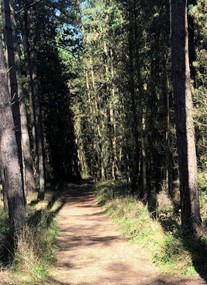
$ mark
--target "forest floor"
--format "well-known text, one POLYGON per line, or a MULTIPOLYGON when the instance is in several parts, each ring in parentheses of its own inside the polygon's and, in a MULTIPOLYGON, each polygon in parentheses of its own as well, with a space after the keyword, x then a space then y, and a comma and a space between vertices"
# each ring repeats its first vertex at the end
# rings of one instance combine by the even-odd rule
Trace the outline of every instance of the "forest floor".
POLYGON ((80 191, 80 187, 78 190, 70 190, 64 193, 64 204, 58 215, 58 221, 59 231, 57 261, 56 266, 53 270, 48 285, 166 285, 199 285, 207 283, 199 277, 189 278, 184 278, 180 276, 170 275, 162 275, 151 261, 146 251, 142 248, 127 241, 120 233, 119 229, 97 204, 94 197, 93 192, 85 190, 80 191))

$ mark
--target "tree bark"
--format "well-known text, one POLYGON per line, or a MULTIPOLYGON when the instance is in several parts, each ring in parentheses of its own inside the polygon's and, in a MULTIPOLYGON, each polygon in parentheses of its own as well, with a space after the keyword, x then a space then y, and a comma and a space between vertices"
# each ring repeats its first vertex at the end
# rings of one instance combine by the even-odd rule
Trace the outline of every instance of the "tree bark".
POLYGON ((19 70, 19 66, 20 62, 19 55, 17 40, 16 29, 16 22, 14 13, 13 0, 4 0, 5 14, 5 20, 7 44, 8 58, 9 65, 10 71, 10 76, 11 94, 15 99, 15 104, 18 104, 18 115, 20 116, 17 123, 20 123, 20 136, 19 141, 21 150, 20 153, 21 157, 20 161, 22 166, 22 173, 25 193, 34 192, 35 188, 35 183, 34 179, 33 166, 31 155, 27 121, 25 105, 23 99, 23 95, 21 78, 19 70))
POLYGON ((188 44, 188 33, 187 10, 187 0, 173 0, 171 3, 171 33, 172 55, 172 73, 174 97, 177 141, 179 165, 180 184, 181 204, 181 216, 183 233, 186 234, 199 232, 201 226, 201 222, 198 191, 197 184, 197 164, 195 143, 193 119, 192 116, 192 99, 190 79, 189 57, 188 44))
POLYGON ((19 104, 19 102, 18 91, 16 73, 16 68, 14 54, 13 32, 12 28, 11 17, 10 3, 9 0, 4 0, 3 2, 4 18, 4 31, 7 53, 7 59, 9 71, 9 86, 11 97, 12 107, 12 111, 15 127, 15 131, 18 149, 18 155, 20 164, 22 179, 23 182, 23 166, 22 155, 21 134, 20 109, 19 104))
POLYGON ((25 201, 24 197, 22 180, 18 156, 18 150, 15 133, 14 126, 14 122, 12 114, 10 98, 9 94, 8 85, 7 71, 5 67, 2 42, 0 42, 0 83, 1 81, 0 90, 0 118, 1 116, 0 125, 0 148, 2 163, 2 169, 4 177, 4 187, 6 187, 6 191, 8 204, 10 224, 17 229, 21 228, 23 226, 25 218, 25 201))
MULTIPOLYGON (((43 139, 42 127, 41 106, 38 91, 37 70, 36 63, 35 42, 34 37, 35 39, 35 25, 31 18, 30 11, 25 8, 24 13, 24 41, 26 54, 26 58, 29 78, 30 88, 29 96, 30 106, 31 122, 32 126, 33 146, 33 151, 35 159, 36 181, 37 186, 39 193, 38 197, 42 199, 44 195, 45 185, 45 173, 43 139)), ((24 4, 25 6, 25 2, 23 0, 24 4)))
POLYGON ((134 77, 135 73, 134 66, 134 45, 133 36, 134 38, 133 22, 131 18, 129 21, 129 39, 128 37, 129 50, 129 91, 131 99, 132 121, 132 128, 133 136, 134 150, 132 164, 131 186, 132 190, 132 194, 139 194, 139 189, 138 181, 140 173, 139 174, 140 154, 139 136, 138 125, 138 119, 136 107, 136 99, 135 82, 134 77))

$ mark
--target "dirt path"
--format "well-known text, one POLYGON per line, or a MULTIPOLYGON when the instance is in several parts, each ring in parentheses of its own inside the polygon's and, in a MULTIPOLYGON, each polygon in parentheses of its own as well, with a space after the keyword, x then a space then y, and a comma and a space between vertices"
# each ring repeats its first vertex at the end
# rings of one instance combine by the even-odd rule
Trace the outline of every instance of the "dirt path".
POLYGON ((120 233, 118 229, 104 213, 102 209, 97 206, 92 193, 83 191, 81 193, 74 190, 69 192, 65 196, 65 203, 59 214, 59 219, 60 235, 58 240, 59 248, 57 265, 55 272, 53 272, 49 285, 166 285, 196 285, 207 284, 201 278, 192 279, 183 279, 172 276, 162 276, 150 261, 143 249, 129 243, 120 233))

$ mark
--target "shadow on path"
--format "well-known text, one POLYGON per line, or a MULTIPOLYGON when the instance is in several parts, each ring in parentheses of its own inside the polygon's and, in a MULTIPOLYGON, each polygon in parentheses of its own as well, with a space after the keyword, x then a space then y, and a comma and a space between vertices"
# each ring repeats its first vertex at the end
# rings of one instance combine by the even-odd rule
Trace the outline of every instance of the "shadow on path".
POLYGON ((58 251, 56 268, 53 270, 49 285, 166 285, 199 285, 206 284, 201 278, 185 278, 161 275, 155 266, 151 262, 148 255, 143 249, 136 245, 131 244, 120 234, 118 229, 95 202, 94 198, 92 185, 87 186, 79 185, 75 187, 70 185, 64 191, 61 198, 64 205, 60 210, 58 217, 60 232, 58 240, 59 251, 58 251))

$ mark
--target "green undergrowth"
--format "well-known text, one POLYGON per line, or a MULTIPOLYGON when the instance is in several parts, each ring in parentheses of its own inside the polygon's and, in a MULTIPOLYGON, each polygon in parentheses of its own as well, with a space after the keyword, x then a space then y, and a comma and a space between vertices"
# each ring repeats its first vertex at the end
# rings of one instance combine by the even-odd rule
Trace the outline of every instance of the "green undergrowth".
POLYGON ((45 284, 45 283, 49 276, 49 271, 55 260, 57 246, 56 245, 57 236, 58 232, 56 220, 56 215, 63 204, 60 199, 58 199, 56 192, 47 192, 45 196, 44 200, 39 201, 36 194, 29 197, 27 208, 27 217, 24 229, 13 239, 13 235, 8 226, 8 218, 1 204, 0 209, 0 257, 2 278, 4 279, 5 284, 14 285, 34 285, 45 284))
POLYGON ((200 249, 198 244, 195 245, 190 239, 184 240, 180 233, 179 219, 173 212, 173 206, 166 194, 161 193, 159 198, 159 206, 157 210, 158 216, 156 220, 152 219, 146 205, 138 201, 133 197, 129 195, 129 189, 126 183, 122 181, 117 182, 109 181, 107 182, 97 183, 95 193, 97 201, 105 209, 107 214, 118 224, 123 233, 130 241, 139 245, 145 249, 151 256, 153 262, 159 267, 162 272, 167 274, 170 273, 182 274, 186 276, 192 276, 197 274, 192 256, 197 252, 197 256, 202 253, 196 251, 200 249))

